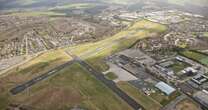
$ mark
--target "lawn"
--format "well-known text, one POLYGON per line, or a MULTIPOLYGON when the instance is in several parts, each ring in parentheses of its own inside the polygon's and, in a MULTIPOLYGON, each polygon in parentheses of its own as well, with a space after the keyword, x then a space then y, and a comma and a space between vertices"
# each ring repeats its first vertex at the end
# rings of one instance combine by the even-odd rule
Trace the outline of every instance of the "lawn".
POLYGON ((109 68, 109 67, 105 62, 103 59, 103 57, 97 57, 93 58, 90 58, 86 60, 87 62, 91 64, 91 66, 92 66, 98 70, 99 71, 104 72, 108 70, 109 68))
POLYGON ((192 66, 188 64, 183 62, 177 61, 175 61, 173 65, 169 66, 168 68, 172 69, 175 73, 177 73, 186 68, 190 66, 192 66))
POLYGON ((14 97, 11 97, 10 102, 25 104, 35 108, 40 108, 43 110, 67 110, 72 107, 75 106, 79 106, 83 108, 86 108, 90 110, 132 110, 128 105, 127 103, 126 103, 117 96, 109 89, 103 84, 100 81, 96 80, 94 76, 93 76, 82 68, 79 64, 76 63, 60 71, 57 75, 46 80, 38 84, 18 95, 14 97))
POLYGON ((118 77, 115 73, 111 72, 110 72, 105 75, 108 79, 113 80, 117 79, 118 77))
POLYGON ((186 57, 198 62, 204 65, 208 66, 208 56, 204 54, 199 52, 186 50, 187 51, 180 52, 180 54, 186 57))
POLYGON ((147 110, 161 110, 159 109, 163 106, 161 105, 156 101, 154 100, 150 97, 144 94, 142 93, 144 92, 142 92, 136 88, 130 85, 129 83, 125 82, 121 82, 117 84, 119 85, 118 86, 130 96, 134 99, 140 104, 147 110))

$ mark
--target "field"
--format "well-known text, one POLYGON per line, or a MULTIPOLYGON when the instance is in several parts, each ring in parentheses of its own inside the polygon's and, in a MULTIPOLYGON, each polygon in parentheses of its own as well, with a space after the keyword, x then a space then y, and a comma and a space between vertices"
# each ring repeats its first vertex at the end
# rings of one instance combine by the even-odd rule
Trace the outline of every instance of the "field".
POLYGON ((151 97, 159 103, 164 106, 171 102, 172 101, 177 97, 181 95, 179 92, 177 92, 169 96, 167 96, 160 91, 159 90, 155 90, 157 91, 149 96, 151 97))
POLYGON ((152 97, 147 96, 141 92, 141 91, 136 88, 125 82, 121 82, 117 84, 119 85, 118 86, 130 96, 133 98, 147 110, 161 110, 159 109, 163 106, 161 105, 156 101, 151 98, 152 97))
POLYGON ((117 74, 116 76, 115 73, 110 72, 105 75, 108 79, 113 80, 118 78, 117 74))
POLYGON ((189 50, 181 52, 179 53, 186 57, 198 62, 204 65, 208 66, 208 56, 202 53, 201 53, 194 51, 187 51, 189 50))
POLYGON ((22 80, 20 81, 24 81, 25 79, 29 79, 38 75, 42 74, 42 73, 47 71, 57 66, 58 65, 60 65, 70 60, 72 60, 73 59, 64 52, 65 51, 59 50, 53 50, 51 51, 47 51, 49 52, 42 53, 37 56, 33 58, 27 62, 14 68, 10 70, 6 73, 4 73, 2 77, 6 79, 7 78, 14 79, 12 80, 20 82, 19 81, 12 78, 17 78, 22 80), (4 76, 6 77, 3 77, 4 76), (18 78, 19 77, 21 78, 18 78))
MULTIPOLYGON (((10 95, 7 95, 9 98, 8 102, 12 103, 23 104, 33 108, 41 108, 41 110, 59 110, 57 109, 66 110, 75 106, 79 106, 83 108, 86 108, 90 110, 113 110, 111 109, 118 110, 131 110, 131 108, 110 90, 100 82, 83 69, 80 65, 75 63, 71 66, 67 67, 59 72, 56 76, 38 84, 26 91, 16 96, 11 97, 10 95)), ((0 107, 0 109, 2 109, 1 107, 5 107, 3 106, 0 107)), ((1 92, 1 96, 3 96, 1 92)))
POLYGON ((23 12, 16 12, 9 14, 12 16, 23 16, 27 17, 34 16, 63 16, 67 14, 63 13, 59 13, 51 11, 27 11, 23 12))
POLYGON ((15 86, 33 78, 53 68, 66 62, 67 61, 71 60, 71 57, 70 57, 62 51, 60 50, 55 50, 53 51, 49 51, 38 56, 32 59, 28 62, 13 69, 12 69, 6 73, 0 78, 0 110, 2 109, 1 107, 3 107, 7 106, 10 99, 11 98, 7 98, 10 96, 8 92, 10 88, 14 87, 15 86))
POLYGON ((176 105, 176 110, 199 110, 199 109, 198 105, 191 101, 192 100, 186 99, 184 100, 183 100, 176 105))

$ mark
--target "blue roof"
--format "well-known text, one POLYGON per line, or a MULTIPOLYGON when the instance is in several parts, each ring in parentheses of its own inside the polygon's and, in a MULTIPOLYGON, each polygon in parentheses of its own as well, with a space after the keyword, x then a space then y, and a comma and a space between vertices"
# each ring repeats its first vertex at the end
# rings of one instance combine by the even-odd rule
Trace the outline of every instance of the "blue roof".
POLYGON ((169 95, 173 93, 175 90, 176 92, 176 89, 163 82, 160 82, 155 85, 155 86, 167 95, 169 95))

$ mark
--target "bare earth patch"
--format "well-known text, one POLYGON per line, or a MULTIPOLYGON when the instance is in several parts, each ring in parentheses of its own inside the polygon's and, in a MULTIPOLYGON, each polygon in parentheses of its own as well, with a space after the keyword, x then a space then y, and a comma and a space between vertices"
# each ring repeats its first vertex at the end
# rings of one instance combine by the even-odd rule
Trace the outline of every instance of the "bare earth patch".
POLYGON ((196 104, 191 101, 187 99, 186 99, 182 101, 176 105, 176 110, 201 110, 199 108, 196 104))

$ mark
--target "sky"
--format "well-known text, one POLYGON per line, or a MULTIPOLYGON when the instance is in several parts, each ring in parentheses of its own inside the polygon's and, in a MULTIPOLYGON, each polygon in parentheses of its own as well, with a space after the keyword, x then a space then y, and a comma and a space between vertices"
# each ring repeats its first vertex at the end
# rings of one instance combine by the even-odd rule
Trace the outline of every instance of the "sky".
MULTIPOLYGON (((0 10, 7 10, 23 8, 30 8, 47 7, 51 7, 62 4, 66 3, 83 2, 92 2, 107 3, 111 4, 114 3, 124 5, 133 4, 137 2, 137 3, 143 0, 0 0, 0 10)), ((150 1, 164 2, 168 3, 167 2, 171 4, 176 5, 187 8, 187 9, 192 10, 193 7, 193 10, 202 11, 206 10, 202 8, 207 8, 208 10, 208 0, 148 0, 150 1)))

